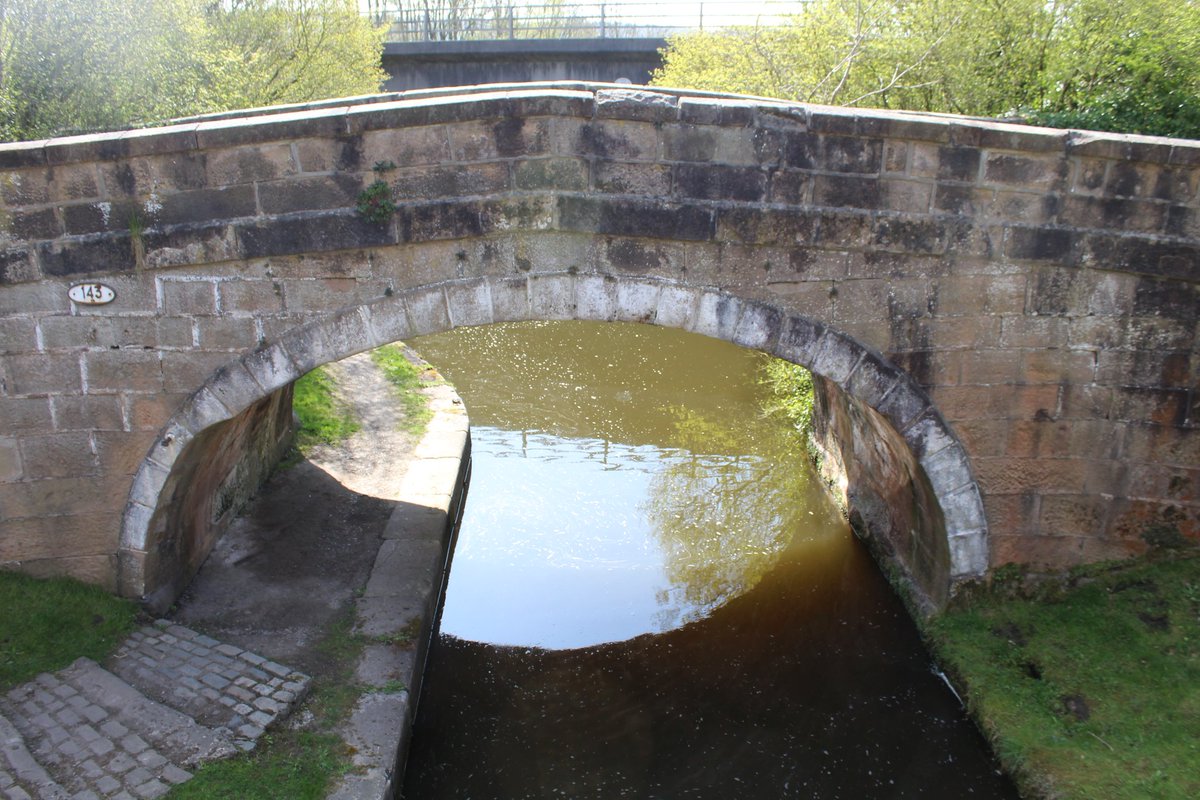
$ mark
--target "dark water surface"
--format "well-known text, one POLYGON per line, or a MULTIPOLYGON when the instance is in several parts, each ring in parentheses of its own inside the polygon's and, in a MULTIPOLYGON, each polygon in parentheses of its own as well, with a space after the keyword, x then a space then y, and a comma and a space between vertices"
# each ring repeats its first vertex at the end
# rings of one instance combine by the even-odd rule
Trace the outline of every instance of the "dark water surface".
POLYGON ((933 671, 910 619, 820 487, 796 438, 780 421, 761 412, 771 399, 758 381, 761 357, 720 342, 649 326, 562 322, 467 328, 411 342, 459 389, 472 420, 473 474, 437 636, 430 655, 404 786, 405 798, 766 798, 1017 797, 956 701, 933 671))

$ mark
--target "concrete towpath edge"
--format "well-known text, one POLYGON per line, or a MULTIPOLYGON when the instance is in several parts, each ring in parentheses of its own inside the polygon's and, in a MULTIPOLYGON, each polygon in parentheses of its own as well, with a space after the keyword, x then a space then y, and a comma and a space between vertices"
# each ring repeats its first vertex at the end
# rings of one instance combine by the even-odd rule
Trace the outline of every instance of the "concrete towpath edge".
POLYGON ((329 800, 384 800, 395 796, 402 782, 404 765, 422 677, 446 575, 453 536, 461 512, 470 466, 469 420, 458 394, 446 383, 427 388, 432 417, 411 458, 401 484, 400 496, 383 533, 383 540, 364 591, 356 604, 356 632, 369 638, 356 669, 356 679, 366 688, 340 732, 351 750, 353 767, 327 795, 329 800))

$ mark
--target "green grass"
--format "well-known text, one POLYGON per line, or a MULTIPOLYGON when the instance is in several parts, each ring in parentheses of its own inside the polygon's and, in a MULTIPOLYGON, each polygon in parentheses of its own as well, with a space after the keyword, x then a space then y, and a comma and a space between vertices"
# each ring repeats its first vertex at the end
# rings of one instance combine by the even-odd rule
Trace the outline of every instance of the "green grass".
POLYGON ((137 618, 137 607, 130 601, 114 597, 99 588, 64 578, 42 580, 11 572, 0 572, 0 691, 24 682, 42 672, 59 670, 83 655, 101 662, 133 628, 137 618))
POLYGON ((327 663, 320 676, 314 678, 310 695, 295 713, 311 712, 314 722, 305 730, 279 729, 262 736, 253 752, 207 764, 198 769, 191 780, 173 788, 167 800, 318 800, 325 797, 334 780, 352 769, 351 754, 335 730, 349 715, 363 688, 354 681, 354 668, 366 639, 351 632, 353 615, 350 611, 322 639, 319 648, 327 663))
POLYGON ((300 420, 300 426, 295 439, 295 447, 304 455, 313 447, 321 444, 334 445, 342 441, 359 429, 359 425, 349 408, 336 397, 334 381, 324 369, 318 367, 297 380, 294 387, 293 408, 300 420))
POLYGON ((948 612, 929 622, 928 633, 943 665, 967 691, 968 706, 1026 796, 1087 799, 1150 798, 1189 800, 1200 796, 1200 602, 1200 554, 1193 552, 1083 568, 1027 598, 1006 584, 1004 570, 991 589, 969 600, 965 609, 948 612))
POLYGON ((405 357, 402 347, 398 345, 386 345, 371 351, 371 357, 376 366, 382 371, 386 379, 396 390, 394 394, 401 406, 405 419, 404 429, 411 433, 421 433, 432 416, 432 411, 428 409, 425 396, 417 390, 428 384, 421 377, 430 367, 415 365, 405 357))

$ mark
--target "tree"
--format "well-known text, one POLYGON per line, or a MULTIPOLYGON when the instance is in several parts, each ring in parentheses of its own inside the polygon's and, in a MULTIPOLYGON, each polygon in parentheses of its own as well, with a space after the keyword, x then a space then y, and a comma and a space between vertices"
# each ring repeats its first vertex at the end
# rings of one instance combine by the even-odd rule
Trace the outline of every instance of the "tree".
POLYGON ((376 92, 387 75, 381 65, 383 31, 360 14, 354 0, 232 0, 227 10, 208 13, 210 68, 213 78, 210 105, 224 109, 254 107, 376 92))
POLYGON ((814 0, 782 27, 750 26, 674 37, 664 52, 664 67, 655 75, 654 83, 773 96, 799 101, 993 116, 1016 113, 1049 123, 1087 121, 1094 128, 1200 136, 1200 4, 1195 0, 832 0, 814 0))
POLYGON ((204 83, 204 68, 200 57, 205 36, 190 0, 137 4, 128 0, 0 0, 0 101, 4 115, 1 124, 5 138, 35 138, 63 132, 112 128, 137 120, 168 117, 192 111, 192 101, 204 83))
POLYGON ((0 0, 0 131, 6 140, 119 128, 204 112, 377 91, 384 76, 380 63, 383 33, 358 14, 354 0, 5 0, 0 0))

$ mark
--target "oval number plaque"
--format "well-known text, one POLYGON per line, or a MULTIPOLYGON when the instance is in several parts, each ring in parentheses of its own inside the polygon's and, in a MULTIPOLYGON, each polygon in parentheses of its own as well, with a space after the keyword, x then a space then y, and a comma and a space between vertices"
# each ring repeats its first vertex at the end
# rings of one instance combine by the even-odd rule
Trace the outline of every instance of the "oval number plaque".
POLYGON ((68 292, 69 299, 76 303, 88 305, 102 305, 112 302, 115 298, 115 291, 109 286, 98 283, 85 283, 71 286, 68 292))

